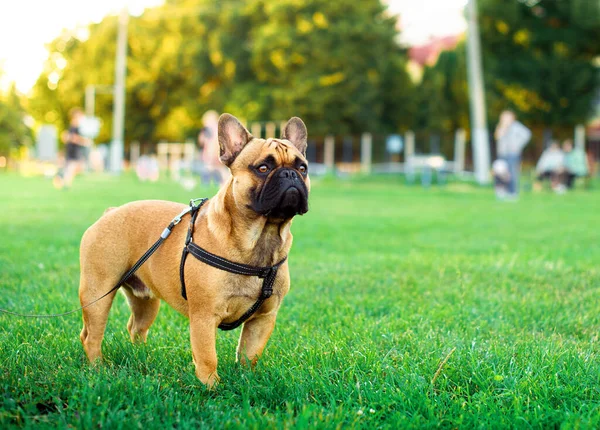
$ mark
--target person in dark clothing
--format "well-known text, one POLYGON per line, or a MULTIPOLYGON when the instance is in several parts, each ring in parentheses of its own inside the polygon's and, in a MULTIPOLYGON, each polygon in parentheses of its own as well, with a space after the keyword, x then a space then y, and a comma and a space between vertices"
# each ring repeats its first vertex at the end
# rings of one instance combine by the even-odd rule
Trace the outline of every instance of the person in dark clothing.
POLYGON ((54 181, 56 188, 70 187, 75 176, 83 170, 85 159, 85 153, 86 149, 90 144, 90 140, 82 135, 80 131, 80 124, 84 117, 83 111, 79 108, 73 108, 70 112, 70 123, 68 131, 63 134, 63 139, 65 142, 65 165, 62 177, 58 174, 54 181))

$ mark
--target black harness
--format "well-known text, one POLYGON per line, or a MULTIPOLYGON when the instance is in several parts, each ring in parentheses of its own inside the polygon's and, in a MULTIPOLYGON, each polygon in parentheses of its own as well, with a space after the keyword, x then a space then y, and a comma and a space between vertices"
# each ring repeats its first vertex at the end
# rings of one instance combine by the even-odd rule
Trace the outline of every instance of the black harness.
POLYGON ((204 263, 224 271, 240 275, 251 276, 256 276, 263 279, 261 291, 257 301, 238 319, 231 323, 221 323, 218 327, 222 330, 232 330, 238 327, 248 319, 258 310, 265 300, 272 296, 274 282, 276 278, 279 267, 286 261, 287 256, 273 266, 263 267, 257 267, 234 262, 220 257, 205 250, 193 242, 194 225, 201 207, 209 199, 198 199, 190 201, 190 206, 184 213, 180 214, 179 219, 189 212, 191 216, 185 243, 182 253, 180 268, 181 294, 184 299, 187 300, 187 294, 185 282, 185 263, 189 253, 199 260, 204 263), (199 204, 195 204, 198 200, 199 204))

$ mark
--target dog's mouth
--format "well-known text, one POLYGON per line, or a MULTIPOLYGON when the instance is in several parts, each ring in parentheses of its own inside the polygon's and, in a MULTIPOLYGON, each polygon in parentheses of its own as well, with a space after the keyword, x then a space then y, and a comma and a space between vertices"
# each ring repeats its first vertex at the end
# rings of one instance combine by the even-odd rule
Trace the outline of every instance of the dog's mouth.
POLYGON ((289 219, 297 215, 304 215, 308 210, 308 191, 306 186, 301 179, 286 181, 271 181, 264 186, 259 195, 254 201, 252 209, 258 213, 269 218, 284 219, 289 219))
POLYGON ((279 204, 275 207, 270 216, 276 218, 281 218, 285 219, 290 218, 296 215, 302 215, 308 211, 307 199, 303 193, 295 186, 290 186, 282 195, 279 204))

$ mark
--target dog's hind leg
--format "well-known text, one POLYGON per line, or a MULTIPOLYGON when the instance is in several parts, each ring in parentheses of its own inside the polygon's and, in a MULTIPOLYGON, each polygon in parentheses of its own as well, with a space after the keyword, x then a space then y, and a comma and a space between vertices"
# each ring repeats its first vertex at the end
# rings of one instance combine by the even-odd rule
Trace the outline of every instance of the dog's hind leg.
MULTIPOLYGON (((102 359, 101 346, 108 318, 109 313, 116 291, 112 291, 109 295, 88 307, 83 309, 83 328, 81 332, 80 337, 83 347, 90 362, 102 359)), ((113 285, 106 282, 94 282, 82 274, 79 293, 80 301, 83 306, 102 296, 103 292, 109 291, 113 285)))
POLYGON ((160 299, 148 296, 140 297, 136 296, 135 292, 129 287, 122 288, 123 289, 132 312, 127 325, 127 329, 130 335, 132 342, 146 342, 148 330, 154 321, 158 313, 160 305, 160 299))

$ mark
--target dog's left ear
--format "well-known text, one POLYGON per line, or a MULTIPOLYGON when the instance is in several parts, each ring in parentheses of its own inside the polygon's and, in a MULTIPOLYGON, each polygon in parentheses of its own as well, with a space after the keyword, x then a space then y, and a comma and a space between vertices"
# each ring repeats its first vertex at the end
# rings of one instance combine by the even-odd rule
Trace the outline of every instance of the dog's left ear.
POLYGON ((296 117, 292 117, 287 123, 283 129, 281 138, 288 140, 304 155, 306 154, 307 142, 307 129, 304 123, 300 118, 296 117))
POLYGON ((229 167, 243 148, 253 137, 248 131, 232 114, 224 113, 219 117, 218 126, 218 139, 220 150, 220 159, 222 163, 229 167))

